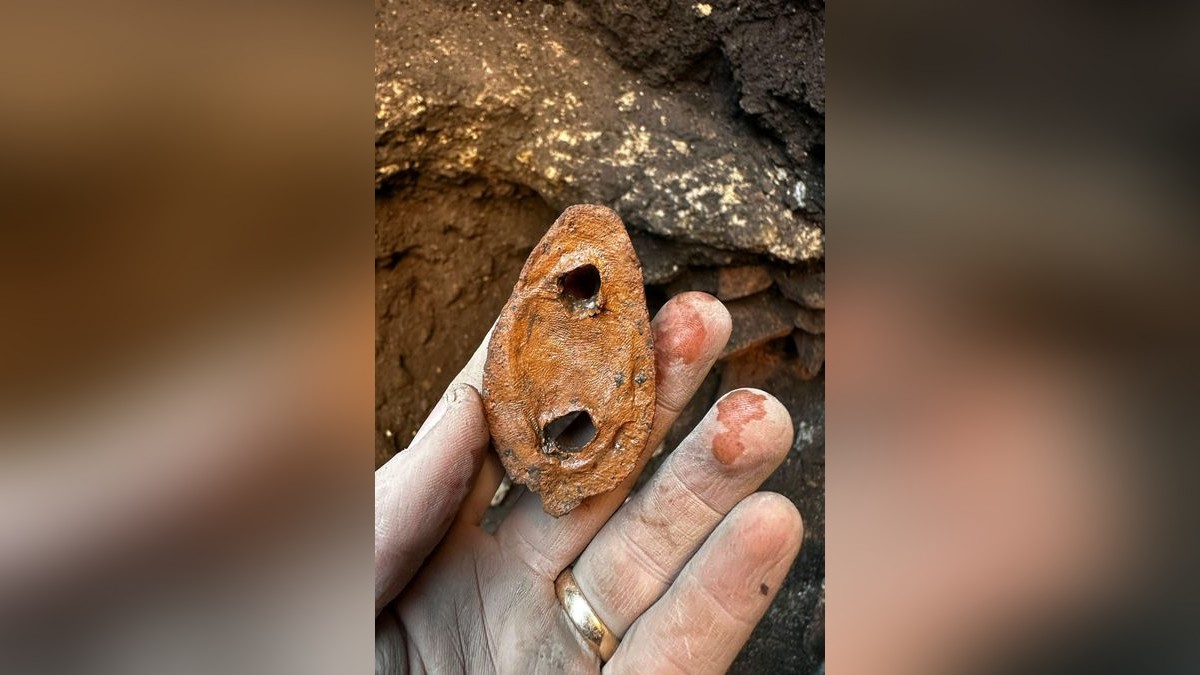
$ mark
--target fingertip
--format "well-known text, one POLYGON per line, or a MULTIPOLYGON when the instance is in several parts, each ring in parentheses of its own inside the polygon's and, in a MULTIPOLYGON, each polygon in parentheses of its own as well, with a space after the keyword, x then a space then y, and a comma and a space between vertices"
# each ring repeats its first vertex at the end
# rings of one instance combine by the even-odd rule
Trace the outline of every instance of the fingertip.
POLYGON ((682 306, 688 306, 703 314, 711 335, 720 342, 722 350, 732 331, 732 318, 724 303, 713 295, 700 291, 686 291, 673 297, 667 304, 676 303, 682 306))
POLYGON ((764 432, 770 439, 771 445, 785 454, 791 449, 794 439, 794 430, 791 413, 779 399, 769 393, 755 389, 748 389, 748 391, 757 392, 765 397, 766 416, 763 424, 764 432))
POLYGON ((454 417, 456 424, 461 425, 461 440, 477 454, 482 455, 490 440, 490 433, 483 405, 482 396, 474 386, 462 382, 454 384, 447 392, 446 401, 450 408, 447 417, 454 417))
POLYGON ((691 303, 709 313, 714 326, 721 327, 731 330, 732 326, 732 318, 724 303, 711 294, 700 291, 687 291, 674 296, 684 302, 691 303))
POLYGON ((473 386, 465 382, 455 382, 447 391, 445 396, 448 403, 455 405, 472 402, 472 399, 482 405, 482 399, 477 389, 473 386))
POLYGON ((720 301, 708 294, 697 292, 685 292, 670 299, 652 320, 658 405, 669 412, 677 413, 686 405, 728 341, 731 328, 729 314, 720 301))
POLYGON ((749 455, 753 461, 775 465, 782 461, 791 448, 793 437, 793 429, 790 415, 784 406, 773 396, 761 390, 750 388, 742 388, 731 391, 719 399, 714 408, 719 429, 712 437, 712 453, 720 463, 727 465, 738 463, 744 455, 749 455))
POLYGON ((758 492, 743 499, 731 514, 735 523, 744 531, 743 543, 746 554, 759 559, 778 559, 794 557, 799 550, 803 536, 803 519, 795 504, 783 495, 772 492, 758 492))
POLYGON ((689 366, 713 362, 727 343, 732 327, 732 321, 728 311, 718 299, 706 293, 691 291, 675 295, 666 303, 653 320, 655 344, 660 369, 678 363, 689 366))

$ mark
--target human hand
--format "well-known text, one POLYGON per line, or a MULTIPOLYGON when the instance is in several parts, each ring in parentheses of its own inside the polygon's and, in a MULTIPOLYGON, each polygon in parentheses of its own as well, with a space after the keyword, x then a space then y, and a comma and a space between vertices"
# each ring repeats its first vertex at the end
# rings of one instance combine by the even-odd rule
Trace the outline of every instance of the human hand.
POLYGON ((793 438, 789 414, 775 398, 753 389, 736 390, 723 397, 637 493, 629 494, 638 474, 712 366, 731 334, 730 315, 714 297, 686 292, 670 300, 653 320, 657 373, 657 400, 653 428, 637 470, 615 490, 589 499, 558 520, 544 513, 537 495, 525 492, 493 536, 483 531, 479 524, 504 473, 496 455, 487 452, 489 435, 479 393, 487 340, 459 375, 409 446, 376 472, 376 672, 598 672, 723 672, 731 663, 772 600, 799 549, 802 533, 801 517, 791 502, 778 494, 754 492, 786 456, 793 438), (568 566, 595 613, 621 642, 610 661, 603 665, 565 615, 556 596, 555 581, 568 566))

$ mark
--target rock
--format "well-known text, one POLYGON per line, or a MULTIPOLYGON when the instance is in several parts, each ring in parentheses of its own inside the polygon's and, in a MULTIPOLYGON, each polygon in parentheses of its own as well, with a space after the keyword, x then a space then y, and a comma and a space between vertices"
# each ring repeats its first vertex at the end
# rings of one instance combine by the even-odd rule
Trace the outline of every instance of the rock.
POLYGON ((769 288, 772 283, 771 275, 766 268, 756 265, 749 266, 723 267, 718 270, 716 296, 723 301, 729 301, 749 296, 769 288))
POLYGON ((805 307, 797 307, 794 321, 794 325, 798 328, 808 333, 816 335, 824 334, 824 311, 809 309, 805 307))
POLYGON ((688 268, 720 266, 753 262, 756 257, 747 253, 717 249, 704 245, 675 241, 636 231, 630 233, 631 240, 642 264, 645 283, 657 285, 669 282, 685 272, 688 268))
MULTIPOLYGON (((818 167, 820 147, 824 144, 823 119, 825 109, 824 2, 799 2, 795 0, 748 0, 700 3, 683 1, 630 2, 626 0, 578 0, 588 13, 607 30, 599 31, 609 54, 624 66, 643 75, 652 84, 667 84, 698 76, 720 77, 726 68, 732 71, 733 89, 740 108, 757 119, 784 144, 790 157, 807 166, 818 167)), ((823 181, 817 177, 812 192, 823 193, 823 181)))
POLYGON ((825 96, 824 3, 798 3, 793 0, 741 0, 745 6, 737 14, 739 19, 722 41, 724 52, 732 64, 740 87, 739 106, 784 142, 787 154, 815 170, 809 182, 814 197, 823 202, 823 163, 825 96), (779 12, 777 8, 790 4, 800 7, 794 12, 779 12))
POLYGON ((720 10, 714 18, 712 5, 705 5, 704 11, 697 11, 698 4, 691 2, 627 2, 620 0, 579 0, 581 6, 606 29, 602 34, 610 55, 627 67, 642 72, 652 84, 666 84, 678 79, 707 52, 718 45, 718 21, 721 17, 720 10))
POLYGON ((708 267, 691 269, 682 273, 669 283, 666 290, 669 296, 673 296, 685 291, 701 291, 715 296, 724 302, 735 300, 758 293, 770 287, 772 280, 770 273, 766 268, 758 265, 741 265, 729 267, 708 267))
POLYGON ((466 11, 436 0, 416 0, 392 5, 377 16, 375 161, 377 186, 411 172, 455 180, 475 176, 527 186, 556 208, 583 201, 611 205, 631 227, 660 236, 722 249, 758 253, 791 263, 823 258, 825 235, 816 217, 788 205, 797 182, 812 178, 752 126, 713 112, 689 89, 648 87, 633 79, 596 41, 594 32, 557 13, 544 16, 527 2, 502 12, 466 11))
POLYGON ((797 330, 793 335, 801 367, 799 373, 802 379, 813 379, 818 375, 823 367, 825 356, 823 335, 813 335, 797 330))
POLYGON ((768 292, 726 304, 732 318, 732 332, 728 343, 720 358, 725 359, 772 340, 786 336, 794 330, 793 326, 795 306, 777 294, 768 292))
POLYGON ((769 387, 773 380, 781 375, 788 375, 793 367, 782 350, 766 345, 760 345, 742 351, 724 362, 721 372, 718 396, 738 388, 748 387, 762 389, 774 393, 769 387))
POLYGON ((776 270, 773 276, 780 291, 784 296, 793 301, 813 309, 825 309, 825 289, 824 272, 811 272, 793 268, 784 270, 776 270))
POLYGON ((669 296, 674 296, 684 292, 693 291, 699 291, 715 296, 718 291, 718 270, 714 268, 698 268, 686 272, 678 277, 669 284, 666 289, 669 296))
POLYGON ((620 218, 607 207, 589 205, 568 207, 534 248, 496 324, 489 344, 483 379, 485 408, 495 447, 510 478, 540 495, 545 512, 557 518, 575 508, 583 499, 612 489, 631 473, 645 447, 653 419, 656 394, 654 348, 639 263, 620 218))
POLYGON ((810 653, 824 655, 825 637, 825 607, 824 582, 822 582, 821 598, 813 614, 813 620, 806 629, 804 635, 804 643, 810 653))

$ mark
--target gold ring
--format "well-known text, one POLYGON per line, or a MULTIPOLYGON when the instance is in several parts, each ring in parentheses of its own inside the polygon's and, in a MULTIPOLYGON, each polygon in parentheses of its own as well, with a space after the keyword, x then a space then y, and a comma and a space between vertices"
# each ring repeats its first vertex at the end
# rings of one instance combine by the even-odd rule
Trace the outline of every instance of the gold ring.
POLYGON ((567 567, 558 577, 555 583, 555 590, 561 606, 572 624, 604 664, 611 658, 620 642, 598 616, 584 596, 574 578, 571 568, 567 567))

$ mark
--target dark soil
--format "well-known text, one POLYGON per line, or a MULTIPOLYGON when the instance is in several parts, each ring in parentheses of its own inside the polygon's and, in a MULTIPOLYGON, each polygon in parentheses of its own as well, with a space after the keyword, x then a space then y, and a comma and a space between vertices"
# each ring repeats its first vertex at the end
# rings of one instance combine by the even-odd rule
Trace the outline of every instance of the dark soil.
POLYGON ((527 255, 557 214, 527 188, 472 179, 453 184, 411 175, 376 197, 376 466, 407 445, 436 401, 482 340, 509 295, 527 255))

